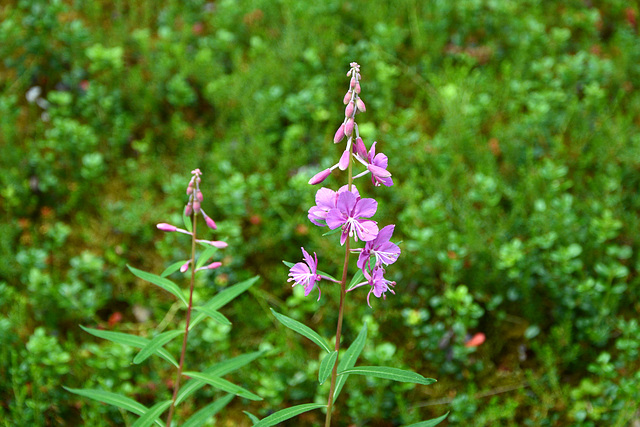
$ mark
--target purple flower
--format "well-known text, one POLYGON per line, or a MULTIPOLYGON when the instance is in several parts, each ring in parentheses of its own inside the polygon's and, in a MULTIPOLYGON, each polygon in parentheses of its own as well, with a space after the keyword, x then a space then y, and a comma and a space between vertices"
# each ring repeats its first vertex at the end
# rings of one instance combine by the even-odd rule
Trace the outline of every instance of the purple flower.
POLYGON ((363 219, 372 217, 375 213, 377 209, 377 202, 372 198, 359 199, 354 193, 347 191, 338 194, 336 207, 329 210, 326 216, 326 223, 330 229, 335 229, 342 226, 341 244, 343 245, 348 236, 353 236, 355 240, 370 241, 374 239, 378 233, 378 228, 375 221, 363 219))
POLYGON ((391 224, 384 227, 380 230, 375 239, 366 242, 365 247, 360 249, 355 249, 354 252, 360 252, 357 264, 358 268, 365 270, 371 270, 374 268, 370 264, 370 258, 374 255, 376 260, 375 267, 381 267, 382 264, 387 265, 394 263, 397 259, 401 252, 399 247, 390 241, 394 231, 395 225, 391 224))
MULTIPOLYGON (((332 190, 324 187, 318 190, 315 197, 316 202, 316 206, 311 207, 308 212, 308 217, 311 222, 319 226, 326 226, 326 216, 331 209, 336 208, 338 194, 348 191, 348 186, 345 185, 338 190, 338 192, 332 190)), ((359 199, 360 197, 358 191, 355 186, 352 186, 352 193, 359 199)))
POLYGON ((372 174, 372 181, 376 187, 382 184, 389 187, 393 185, 393 181, 391 177, 391 173, 386 170, 388 166, 388 160, 387 156, 381 153, 376 155, 375 148, 376 142, 374 142, 367 156, 369 164, 367 167, 372 174))
MULTIPOLYGON (((295 281, 292 286, 303 285, 305 292, 305 296, 308 296, 315 286, 322 278, 317 272, 317 264, 318 262, 316 253, 314 252, 314 259, 306 252, 304 248, 301 248, 302 250, 304 262, 297 262, 290 270, 289 274, 290 278, 286 281, 295 281)), ((321 292, 318 285, 319 294, 318 301, 320 298, 321 292)))
POLYGON ((370 308, 371 307, 370 300, 370 296, 372 292, 378 298, 383 297, 383 299, 387 299, 385 293, 388 291, 395 295, 395 293, 392 288, 397 283, 388 280, 383 277, 385 270, 381 267, 375 267, 372 276, 366 269, 364 272, 365 277, 371 287, 367 297, 367 302, 370 308))

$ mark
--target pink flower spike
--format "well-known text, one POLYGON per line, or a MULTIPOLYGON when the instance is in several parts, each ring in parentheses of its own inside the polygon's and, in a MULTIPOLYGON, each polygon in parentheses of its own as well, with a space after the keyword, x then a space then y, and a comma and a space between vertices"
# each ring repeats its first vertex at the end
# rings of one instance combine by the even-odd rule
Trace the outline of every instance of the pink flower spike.
POLYGON ((352 117, 354 110, 354 103, 350 101, 345 109, 345 116, 348 117, 352 117))
POLYGON ((180 268, 180 272, 185 273, 187 270, 188 272, 189 265, 191 261, 190 259, 189 261, 185 262, 180 268))
POLYGON ((308 183, 312 185, 315 185, 320 183, 324 181, 331 173, 331 168, 328 168, 318 173, 311 178, 308 183))
POLYGON ((345 150, 342 155, 339 162, 339 169, 341 170, 345 170, 348 168, 350 160, 350 150, 345 150))
POLYGON ((351 135, 353 131, 354 127, 354 122, 353 118, 349 118, 344 126, 343 133, 346 135, 351 135))
POLYGON ((345 105, 348 104, 352 97, 352 92, 350 89, 345 95, 343 101, 343 102, 345 105))
POLYGON ((366 107, 364 103, 361 98, 359 98, 356 100, 356 104, 358 111, 364 112, 366 111, 366 107))
POLYGON ((177 227, 174 226, 170 224, 164 223, 159 223, 158 225, 157 223, 157 228, 162 231, 169 232, 173 232, 178 230, 177 227))
POLYGON ((343 123, 338 129, 335 134, 333 140, 334 143, 338 143, 339 142, 344 138, 345 134, 345 126, 343 123))
POLYGON ((219 268, 222 264, 221 262, 214 262, 206 266, 198 268, 196 271, 204 270, 208 270, 215 269, 219 268))

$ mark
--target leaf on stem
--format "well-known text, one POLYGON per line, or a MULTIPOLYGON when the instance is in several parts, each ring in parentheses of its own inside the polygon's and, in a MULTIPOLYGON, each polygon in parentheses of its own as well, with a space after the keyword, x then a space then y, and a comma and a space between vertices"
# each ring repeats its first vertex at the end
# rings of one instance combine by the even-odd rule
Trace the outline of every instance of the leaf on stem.
POLYGON ((435 383, 437 380, 430 378, 426 378, 421 375, 411 371, 403 370, 397 368, 377 366, 365 366, 361 367, 356 367, 339 371, 337 375, 352 374, 376 377, 396 381, 413 383, 425 385, 429 385, 435 383))
POLYGON ((266 427, 273 426, 298 415, 302 413, 321 408, 325 407, 328 405, 322 404, 307 403, 309 404, 303 404, 284 409, 277 412, 266 417, 253 426, 256 427, 266 427))
MULTIPOLYGON (((260 277, 259 275, 229 287, 220 292, 201 307, 206 307, 210 309, 216 310, 220 308, 248 289, 257 282, 260 277)), ((203 313, 198 313, 193 319, 189 327, 190 330, 203 320, 207 315, 203 313)))
POLYGON ((420 422, 405 426, 403 427, 433 427, 435 426, 444 420, 449 414, 449 412, 448 412, 442 416, 433 419, 420 422))
POLYGON ((319 383, 322 385, 331 374, 334 365, 338 355, 338 352, 335 350, 327 354, 326 354, 320 364, 318 376, 319 383))
POLYGON ((323 338, 316 332, 307 326, 291 318, 281 314, 272 309, 271 308, 272 313, 273 313, 277 320, 285 326, 302 335, 315 343, 328 353, 332 351, 323 338))
POLYGON ((215 247, 207 244, 207 248, 199 255, 196 265, 196 269, 197 269, 203 266, 214 254, 214 253, 219 249, 215 247))
POLYGON ((184 214, 184 210, 182 216, 182 217, 184 225, 187 231, 192 232, 192 221, 191 217, 184 214))
MULTIPOLYGON (((118 344, 127 345, 137 348, 142 348, 146 346, 150 340, 145 338, 130 334, 119 332, 99 330, 86 327, 79 325, 83 330, 97 337, 105 339, 118 344)), ((178 363, 172 355, 166 350, 160 347, 156 352, 156 354, 169 362, 177 368, 179 367, 178 363)))
MULTIPOLYGON (((223 361, 204 371, 205 374, 216 376, 223 376, 244 366, 256 359, 264 353, 259 351, 242 355, 223 361)), ((184 384, 180 389, 176 401, 176 406, 185 399, 205 385, 206 383, 203 381, 195 379, 191 379, 184 384)))
POLYGON ((338 228, 331 230, 323 234, 322 235, 322 236, 326 236, 335 234, 341 231, 342 229, 343 228, 339 227, 338 228))
POLYGON ((256 416, 252 414, 247 411, 243 411, 243 413, 247 415, 251 420, 253 425, 255 426, 260 420, 256 416))
POLYGON ((193 309, 208 316, 219 323, 225 325, 230 325, 232 324, 224 315, 219 312, 208 307, 194 307, 193 309))
POLYGON ((217 400, 198 411, 189 418, 181 427, 199 427, 204 424, 207 420, 218 412, 228 404, 235 396, 232 394, 227 394, 227 395, 217 400))
POLYGON ((232 393, 241 397, 256 401, 262 400, 262 398, 243 388, 217 376, 203 373, 189 371, 191 372, 183 372, 183 375, 201 380, 213 387, 229 393, 232 393))
POLYGON ((364 278, 363 270, 359 269, 358 269, 356 273, 354 275, 350 283, 347 288, 347 291, 349 291, 358 284, 362 282, 364 278))
POLYGON ((143 271, 127 265, 128 269, 135 275, 140 278, 153 284, 169 292, 175 296, 182 302, 186 308, 188 306, 188 302, 181 290, 176 284, 169 280, 163 277, 147 272, 143 271))
MULTIPOLYGON (((134 400, 125 396, 107 391, 90 389, 74 389, 63 386, 64 389, 72 393, 98 401, 104 403, 109 404, 135 414, 138 415, 144 415, 148 410, 148 408, 134 400)), ((155 420, 156 424, 163 426, 163 425, 159 420, 155 420)))
POLYGON ((167 277, 180 269, 181 266, 185 264, 186 260, 182 260, 174 263, 169 266, 162 272, 160 276, 164 278, 167 277))
POLYGON ((134 358, 133 361, 134 364, 139 364, 141 363, 153 354, 160 348, 177 336, 184 334, 184 331, 169 331, 162 333, 150 340, 140 351, 134 358))
MULTIPOLYGON (((338 372, 340 372, 354 367, 357 360, 364 347, 367 335, 367 326, 365 322, 361 331, 351 345, 346 351, 343 357, 338 364, 338 372)), ((344 374, 337 377, 336 384, 336 388, 334 394, 333 402, 335 402, 349 375, 344 374)))
POLYGON ((131 427, 147 427, 151 425, 156 419, 159 416, 170 406, 171 406, 172 400, 167 400, 156 404, 145 412, 131 427))

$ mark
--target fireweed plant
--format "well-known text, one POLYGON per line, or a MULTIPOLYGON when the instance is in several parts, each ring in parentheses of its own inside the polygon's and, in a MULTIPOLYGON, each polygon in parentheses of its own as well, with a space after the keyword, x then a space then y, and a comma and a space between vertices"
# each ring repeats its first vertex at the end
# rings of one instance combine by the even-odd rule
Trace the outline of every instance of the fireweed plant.
POLYGON ((202 425, 231 401, 235 395, 251 400, 262 400, 259 396, 222 378, 225 375, 249 363, 260 356, 260 352, 248 353, 226 360, 208 368, 203 372, 187 371, 185 365, 185 357, 188 335, 191 329, 208 317, 224 325, 231 325, 230 321, 217 310, 251 287, 258 280, 258 276, 229 287, 218 293, 205 304, 193 306, 193 296, 196 274, 217 269, 221 266, 221 262, 211 260, 218 250, 227 247, 227 243, 216 240, 206 240, 197 238, 197 217, 201 215, 209 229, 216 230, 217 226, 212 218, 208 216, 202 208, 203 194, 200 189, 201 173, 198 168, 191 172, 192 176, 186 191, 189 198, 184 210, 183 219, 185 229, 166 223, 156 224, 160 231, 180 233, 191 237, 191 258, 171 264, 160 276, 128 266, 129 270, 136 276, 161 288, 175 296, 182 308, 186 309, 184 328, 163 332, 150 339, 126 333, 82 327, 85 331, 95 336, 117 343, 140 348, 133 360, 133 364, 140 364, 152 355, 159 356, 174 366, 177 370, 171 399, 163 400, 149 408, 126 396, 108 391, 93 389, 73 389, 65 387, 68 391, 112 405, 140 416, 132 426, 139 427, 153 424, 170 426, 175 424, 173 418, 176 407, 195 392, 206 385, 225 392, 224 396, 214 401, 195 413, 181 425, 188 427, 194 427, 202 425), (188 298, 178 286, 166 277, 178 271, 190 277, 188 298), (182 346, 178 362, 164 347, 168 343, 182 335, 182 346), (168 409, 165 423, 159 419, 168 409), (195 251, 198 246, 205 248, 200 252, 195 251), (183 377, 188 379, 181 388, 183 377), (198 312, 192 318, 193 311, 198 312))
MULTIPOLYGON (((309 184, 320 184, 335 170, 347 171, 347 183, 336 191, 329 188, 319 188, 315 197, 316 204, 308 210, 308 219, 317 226, 330 228, 326 236, 340 233, 339 242, 345 249, 340 281, 318 269, 318 257, 314 251, 313 256, 303 247, 302 251, 303 261, 297 263, 283 262, 290 268, 288 281, 303 287, 306 296, 317 291, 319 301, 321 294, 321 283, 336 284, 340 287, 340 294, 335 344, 332 350, 322 337, 306 325, 272 310, 277 319, 284 325, 316 343, 326 354, 320 364, 318 381, 322 385, 330 376, 330 386, 327 404, 304 404, 282 410, 265 418, 257 424, 261 427, 275 424, 309 410, 326 408, 325 427, 331 426, 333 406, 349 375, 363 375, 398 381, 427 385, 436 381, 413 372, 391 367, 369 366, 354 366, 366 340, 366 325, 348 349, 340 356, 340 349, 346 294, 360 288, 368 289, 367 303, 371 308, 371 296, 386 299, 387 293, 393 294, 396 283, 385 278, 386 268, 397 260, 401 252, 399 246, 391 241, 395 227, 392 223, 381 228, 373 218, 377 210, 378 203, 374 198, 364 198, 354 184, 355 179, 369 176, 374 187, 392 187, 393 180, 388 169, 388 157, 376 150, 376 142, 372 143, 368 151, 359 133, 356 115, 367 111, 361 96, 361 77, 359 65, 353 61, 347 74, 350 79, 349 88, 344 97, 345 116, 332 141, 336 144, 346 141, 346 146, 339 160, 335 165, 320 172, 310 179, 309 184), (357 272, 348 283, 347 272, 351 254, 357 254, 357 272), (354 175, 354 165, 364 167, 363 171, 354 175)), ((435 425, 445 418, 446 414, 440 418, 415 424, 420 426, 435 425)))

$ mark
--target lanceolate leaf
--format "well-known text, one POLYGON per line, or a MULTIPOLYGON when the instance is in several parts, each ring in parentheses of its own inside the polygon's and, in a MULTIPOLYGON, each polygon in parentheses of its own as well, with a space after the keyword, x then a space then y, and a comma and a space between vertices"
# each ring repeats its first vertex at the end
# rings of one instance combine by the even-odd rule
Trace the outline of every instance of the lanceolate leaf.
MULTIPOLYGON (((256 283, 260 276, 256 276, 252 278, 234 285, 220 292, 206 303, 202 306, 213 310, 217 310, 251 287, 252 285, 256 283)), ((206 317, 206 314, 202 313, 198 313, 192 320, 189 327, 189 331, 206 317)))
POLYGON ((196 263, 196 268, 199 268, 203 266, 214 254, 218 249, 216 247, 208 245, 207 249, 206 249, 202 252, 200 254, 196 263))
POLYGON ((331 352, 331 350, 323 338, 316 332, 307 326, 291 318, 281 314, 272 309, 270 309, 279 322, 280 322, 285 326, 302 335, 309 339, 315 343, 327 352, 331 352))
POLYGON ((350 283, 347 288, 347 290, 351 290, 354 286, 362 282, 364 278, 364 275, 361 269, 358 269, 356 273, 354 275, 350 283))
POLYGON ((319 383, 322 385, 331 374, 334 365, 338 355, 338 352, 334 350, 333 352, 326 354, 320 364, 319 371, 319 383))
POLYGON ((151 425, 157 417, 161 415, 171 404, 173 400, 166 400, 168 401, 159 402, 149 409, 134 423, 132 427, 147 427, 151 425))
POLYGON ((252 425, 254 425, 254 426, 260 421, 256 416, 252 414, 247 411, 243 411, 243 413, 247 415, 251 420, 252 421, 252 425))
POLYGON ((369 376, 403 382, 407 382, 419 384, 428 385, 435 383, 436 379, 426 378, 421 375, 414 372, 399 369, 390 367, 372 366, 366 366, 362 367, 356 367, 339 371, 337 375, 353 374, 369 376))
POLYGON ((186 298, 183 294, 181 290, 176 284, 169 280, 163 277, 147 272, 143 271, 127 265, 129 269, 133 274, 142 279, 156 285, 172 294, 182 301, 185 307, 189 305, 186 298))
POLYGON ((270 415, 253 426, 256 427, 267 427, 276 425, 284 421, 294 417, 302 413, 321 408, 328 406, 324 404, 316 404, 310 403, 295 406, 288 408, 282 410, 270 415))
MULTIPOLYGON (((235 357, 221 362, 206 370, 203 373, 214 376, 223 376, 244 366, 251 362, 263 354, 263 352, 254 352, 235 357)), ((191 379, 185 383, 185 385, 180 388, 176 401, 176 405, 180 404, 186 398, 206 384, 203 380, 191 379)))
POLYGON ((255 401, 262 400, 262 398, 247 390, 217 376, 195 372, 184 372, 183 375, 204 381, 215 388, 255 401))
POLYGON ((227 325, 231 325, 232 323, 223 315, 219 312, 215 310, 208 307, 194 307, 194 310, 199 311, 197 312, 202 313, 210 317, 214 320, 221 324, 227 325))
MULTIPOLYGON (((146 346, 150 340, 134 335, 119 332, 107 331, 89 328, 80 325, 81 328, 87 332, 95 336, 120 344, 127 345, 138 348, 142 348, 146 346)), ((155 353, 169 362, 177 368, 179 366, 177 362, 169 352, 163 348, 159 348, 155 353)))
MULTIPOLYGON (((362 329, 352 344, 346 351, 344 355, 341 359, 338 365, 338 372, 340 372, 354 367, 357 360, 364 347, 367 335, 367 326, 365 322, 362 329)), ((344 374, 337 377, 336 382, 336 387, 333 401, 335 402, 349 375, 344 374)))
POLYGON ((181 260, 183 261, 178 261, 174 263, 169 266, 162 272, 160 276, 164 278, 170 275, 179 270, 182 265, 187 261, 185 260, 181 260))
POLYGON ((228 404, 235 396, 232 394, 228 394, 221 398, 206 406, 191 416, 181 427, 199 427, 204 424, 207 420, 218 412, 228 404))
POLYGON ((405 426, 403 427, 433 427, 435 426, 444 420, 448 416, 449 412, 437 418, 420 422, 405 426))
MULTIPOLYGON (((122 395, 101 390, 85 389, 78 389, 68 388, 63 386, 64 389, 72 393, 76 394, 105 403, 109 404, 133 413, 137 415, 144 415, 148 410, 148 408, 132 399, 122 395)), ((162 426, 164 425, 159 420, 155 420, 156 424, 162 426)))
POLYGON ((335 234, 343 230, 341 229, 343 228, 339 227, 335 229, 334 229, 322 234, 322 236, 326 236, 335 234))
POLYGON ((191 216, 188 216, 184 215, 184 211, 182 216, 183 222, 187 231, 192 232, 192 221, 191 216))
POLYGON ((133 363, 137 364, 141 363, 174 338, 184 333, 184 331, 168 331, 163 333, 162 333, 150 340, 140 351, 134 358, 133 363))

